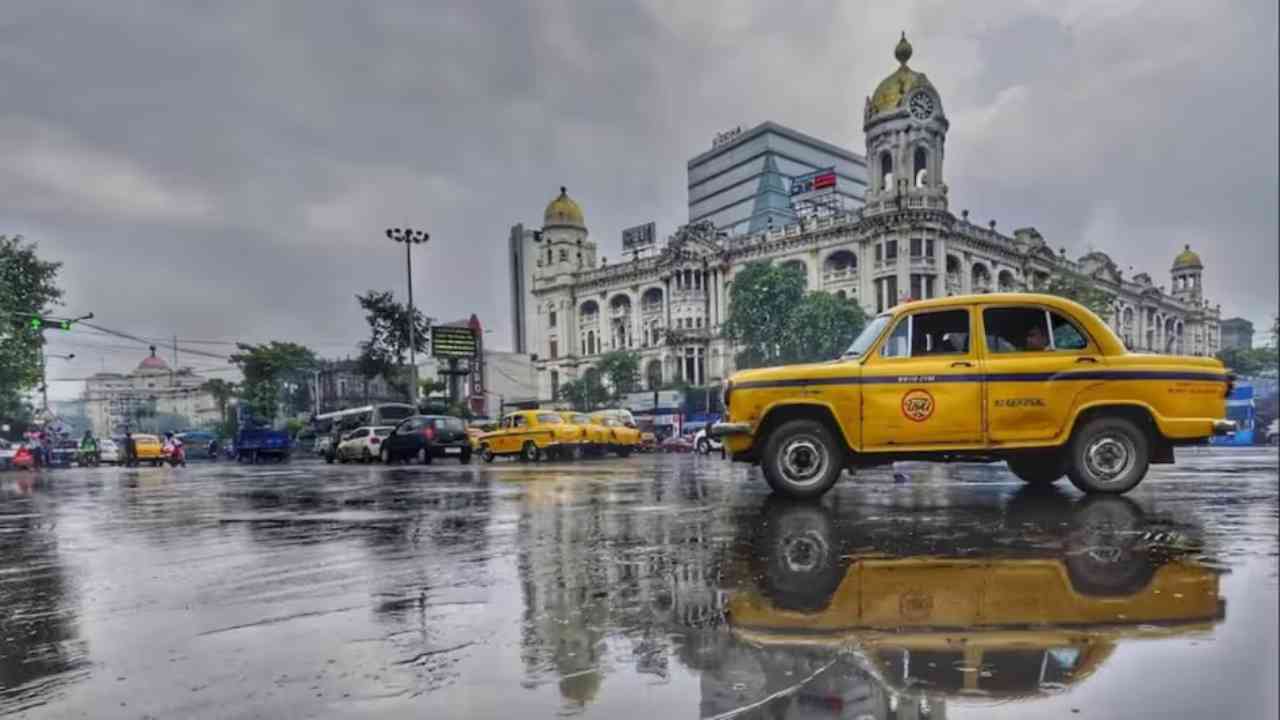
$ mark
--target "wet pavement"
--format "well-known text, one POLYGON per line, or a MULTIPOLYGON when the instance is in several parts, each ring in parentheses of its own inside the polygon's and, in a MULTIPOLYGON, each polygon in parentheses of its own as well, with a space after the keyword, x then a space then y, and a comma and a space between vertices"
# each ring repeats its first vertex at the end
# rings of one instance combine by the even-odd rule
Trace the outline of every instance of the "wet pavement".
POLYGON ((90 469, 0 473, 0 713, 23 717, 543 717, 559 715, 617 718, 843 717, 848 718, 1274 718, 1277 708, 1277 461, 1275 449, 1186 449, 1125 498, 1085 498, 1067 485, 1053 492, 1029 492, 1000 466, 901 464, 844 481, 818 505, 772 501, 756 471, 708 457, 662 455, 572 464, 407 467, 329 466, 313 462, 266 466, 206 465, 175 469, 90 469))

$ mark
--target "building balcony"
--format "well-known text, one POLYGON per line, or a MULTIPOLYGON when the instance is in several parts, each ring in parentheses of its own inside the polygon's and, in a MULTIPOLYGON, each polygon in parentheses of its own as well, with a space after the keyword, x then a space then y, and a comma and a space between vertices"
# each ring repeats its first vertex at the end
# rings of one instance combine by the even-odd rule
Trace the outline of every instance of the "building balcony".
POLYGON ((822 277, 823 285, 829 285, 853 283, 857 284, 860 275, 856 269, 842 268, 843 269, 825 271, 822 277))
POLYGON ((937 264, 937 258, 930 256, 911 256, 910 261, 911 270, 919 270, 932 271, 936 270, 937 264))
POLYGON ((631 307, 629 306, 617 307, 612 308, 610 312, 610 318, 615 320, 629 318, 631 311, 631 307))
POLYGON ((661 315, 663 311, 663 304, 659 302, 660 303, 646 303, 641 306, 641 311, 644 316, 661 315))

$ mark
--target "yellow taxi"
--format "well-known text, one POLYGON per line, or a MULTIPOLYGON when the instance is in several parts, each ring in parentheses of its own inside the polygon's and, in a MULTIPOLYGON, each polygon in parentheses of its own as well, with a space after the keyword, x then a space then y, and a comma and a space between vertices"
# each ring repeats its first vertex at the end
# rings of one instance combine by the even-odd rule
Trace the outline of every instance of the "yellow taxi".
POLYGON ((1234 379, 1215 358, 1132 353, 1098 316, 1071 300, 1043 294, 1002 293, 952 297, 902 304, 872 320, 839 361, 740 371, 725 383, 726 421, 711 426, 734 460, 757 463, 775 493, 796 498, 817 498, 831 488, 844 469, 910 459, 945 461, 1007 461, 1011 471, 1028 484, 1050 484, 1066 475, 1075 486, 1087 493, 1124 493, 1139 484, 1151 463, 1173 463, 1173 446, 1204 443, 1211 435, 1229 433, 1235 425, 1226 419, 1226 398, 1234 379))
POLYGON ((557 459, 574 457, 580 453, 586 431, 579 426, 566 423, 558 412, 546 410, 531 410, 512 413, 502 418, 496 430, 481 436, 479 450, 483 459, 489 463, 499 456, 518 456, 521 461, 534 462, 547 458, 557 459))
POLYGON ((607 449, 624 458, 629 456, 640 445, 640 432, 637 428, 627 425, 625 419, 616 413, 603 411, 591 415, 592 421, 608 429, 607 449))
POLYGON ((466 432, 473 451, 479 451, 482 436, 493 431, 497 428, 497 424, 490 422, 479 422, 475 423, 467 423, 466 432))
POLYGON ((603 455, 610 445, 611 434, 609 428, 597 422, 586 413, 574 411, 560 411, 559 414, 565 422, 582 428, 584 432, 584 440, 582 447, 583 453, 596 456, 603 455))
POLYGON ((158 436, 151 434, 132 434, 135 446, 135 461, 140 462, 149 462, 154 465, 161 465, 164 461, 163 443, 158 436))

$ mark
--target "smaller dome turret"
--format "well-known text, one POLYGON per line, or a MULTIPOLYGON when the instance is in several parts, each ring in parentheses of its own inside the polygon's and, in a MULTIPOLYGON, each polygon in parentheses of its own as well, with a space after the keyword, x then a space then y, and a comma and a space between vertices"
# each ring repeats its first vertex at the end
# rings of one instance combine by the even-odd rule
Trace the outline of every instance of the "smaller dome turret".
POLYGON ((1203 269, 1201 258, 1197 253, 1191 250, 1189 244, 1186 244, 1183 251, 1178 254, 1175 258, 1172 267, 1173 270, 1194 269, 1203 269))
POLYGON ((567 195, 566 187, 561 186, 559 195, 548 204, 544 214, 544 228, 563 226, 585 228, 585 222, 583 213, 579 205, 567 195))

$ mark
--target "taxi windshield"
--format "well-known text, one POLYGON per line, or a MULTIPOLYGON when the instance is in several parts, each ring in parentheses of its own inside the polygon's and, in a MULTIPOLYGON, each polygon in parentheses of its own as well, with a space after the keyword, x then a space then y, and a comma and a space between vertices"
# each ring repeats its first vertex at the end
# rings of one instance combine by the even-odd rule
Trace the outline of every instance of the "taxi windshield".
POLYGON ((570 422, 581 425, 584 424, 591 424, 591 420, 589 416, 585 414, 574 414, 570 416, 570 422))
POLYGON ((892 319, 891 315, 886 314, 878 316, 868 323, 842 357, 858 357, 864 354, 876 340, 886 326, 892 319))

